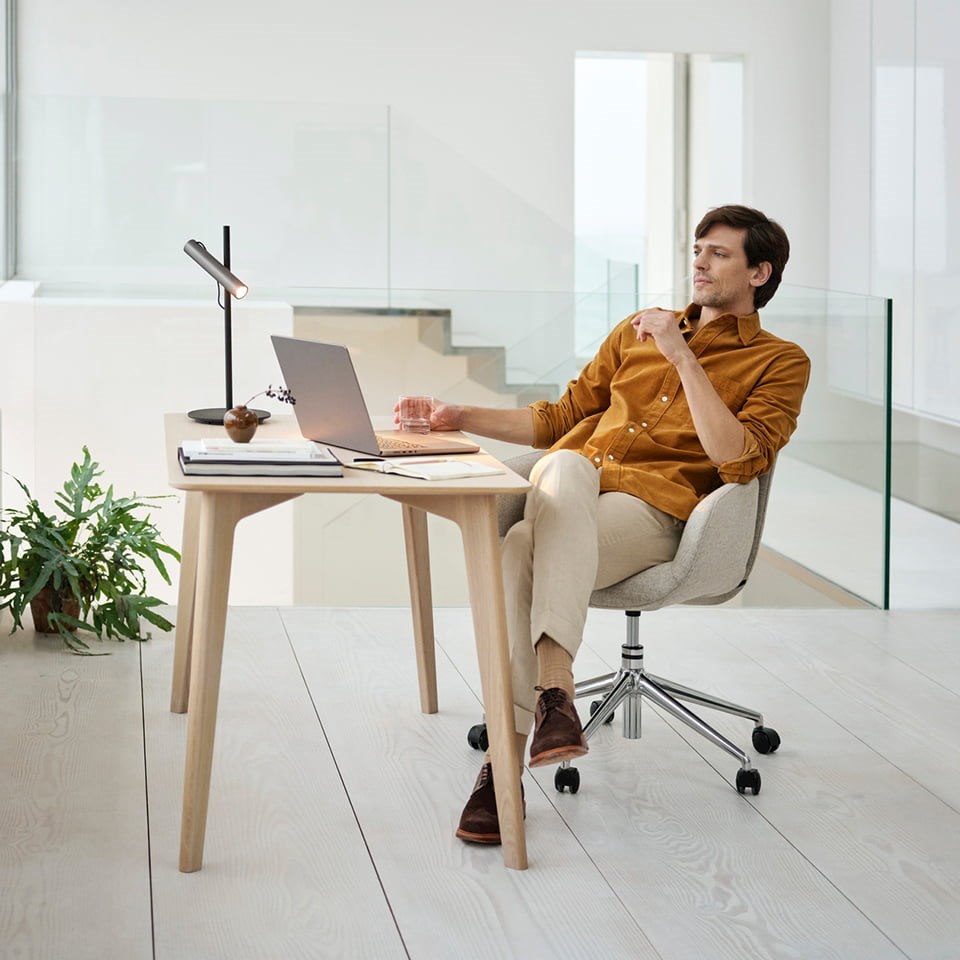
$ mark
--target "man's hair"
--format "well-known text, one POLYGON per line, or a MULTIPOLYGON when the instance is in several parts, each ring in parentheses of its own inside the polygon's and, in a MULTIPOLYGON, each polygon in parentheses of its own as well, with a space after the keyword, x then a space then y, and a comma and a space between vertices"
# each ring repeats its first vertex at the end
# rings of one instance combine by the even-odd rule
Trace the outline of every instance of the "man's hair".
POLYGON ((696 227, 695 238, 700 239, 715 226, 720 224, 745 231, 744 249, 749 266, 754 267, 763 262, 770 262, 771 274, 766 283, 756 289, 754 295, 754 307, 759 310, 772 299, 781 281, 784 268, 788 260, 790 249, 788 237, 782 227, 758 210, 740 205, 726 205, 709 210, 696 227))

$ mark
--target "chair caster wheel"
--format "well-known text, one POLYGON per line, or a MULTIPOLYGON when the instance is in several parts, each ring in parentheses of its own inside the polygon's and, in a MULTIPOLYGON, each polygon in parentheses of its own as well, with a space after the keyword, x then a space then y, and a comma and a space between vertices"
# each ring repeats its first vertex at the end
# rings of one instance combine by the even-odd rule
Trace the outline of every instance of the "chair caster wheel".
POLYGON ((577 793, 580 785, 580 777, 579 770, 575 767, 567 767, 561 766, 557 768, 555 775, 555 787, 557 791, 563 793, 567 787, 572 795, 577 793))
MULTIPOLYGON (((602 701, 591 701, 590 710, 591 717, 596 714, 602 705, 602 701)), ((604 721, 604 725, 610 725, 613 721, 615 713, 614 710, 604 721)))
POLYGON ((782 742, 776 730, 769 727, 759 726, 754 728, 752 735, 752 742, 755 749, 758 753, 765 754, 775 752, 782 742))
POLYGON ((761 778, 758 770, 752 769, 741 769, 737 772, 736 779, 736 788, 740 794, 745 794, 747 789, 750 789, 754 795, 760 793, 761 783, 761 778))
POLYGON ((468 732, 467 737, 468 744, 474 749, 485 751, 489 748, 489 744, 486 723, 474 725, 468 732))

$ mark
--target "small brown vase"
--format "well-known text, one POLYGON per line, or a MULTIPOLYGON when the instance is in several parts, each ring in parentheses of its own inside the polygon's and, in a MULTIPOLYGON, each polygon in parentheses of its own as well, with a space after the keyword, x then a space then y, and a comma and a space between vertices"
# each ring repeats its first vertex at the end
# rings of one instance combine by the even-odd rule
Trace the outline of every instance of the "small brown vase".
POLYGON ((73 595, 56 597, 52 588, 46 587, 31 600, 30 606, 36 632, 47 634, 59 632, 49 622, 49 614, 53 612, 60 612, 78 619, 79 614, 79 603, 73 595))
POLYGON ((244 405, 238 405, 226 411, 223 420, 226 431, 232 441, 242 443, 249 442, 256 432, 258 425, 258 418, 255 412, 244 405))

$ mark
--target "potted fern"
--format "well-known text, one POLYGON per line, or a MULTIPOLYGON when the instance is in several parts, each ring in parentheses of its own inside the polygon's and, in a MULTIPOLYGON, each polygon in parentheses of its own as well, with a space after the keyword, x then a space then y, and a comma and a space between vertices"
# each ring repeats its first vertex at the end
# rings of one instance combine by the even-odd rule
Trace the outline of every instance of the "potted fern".
POLYGON ((0 515, 0 610, 9 609, 13 619, 13 631, 22 627, 22 617, 29 606, 38 632, 59 634, 70 649, 78 653, 89 653, 88 645, 80 636, 81 631, 108 639, 142 639, 141 619, 165 631, 174 626, 154 609, 162 602, 146 593, 145 561, 152 565, 168 584, 172 582, 163 561, 163 554, 179 562, 179 553, 163 541, 156 526, 140 512, 162 497, 115 497, 112 485, 104 489, 96 479, 104 473, 85 446, 82 461, 71 466, 70 477, 53 499, 62 516, 44 510, 23 482, 13 477, 27 499, 25 507, 4 509, 0 515))

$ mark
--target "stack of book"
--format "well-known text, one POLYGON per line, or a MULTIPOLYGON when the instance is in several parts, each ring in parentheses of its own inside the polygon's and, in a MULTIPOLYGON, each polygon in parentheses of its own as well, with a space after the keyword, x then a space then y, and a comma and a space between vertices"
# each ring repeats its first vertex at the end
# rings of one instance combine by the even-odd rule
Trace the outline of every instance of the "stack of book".
POLYGON ((181 469, 185 475, 316 477, 329 476, 343 476, 341 463, 329 448, 308 440, 253 440, 244 444, 221 438, 206 438, 198 440, 185 440, 181 442, 178 452, 181 469))

